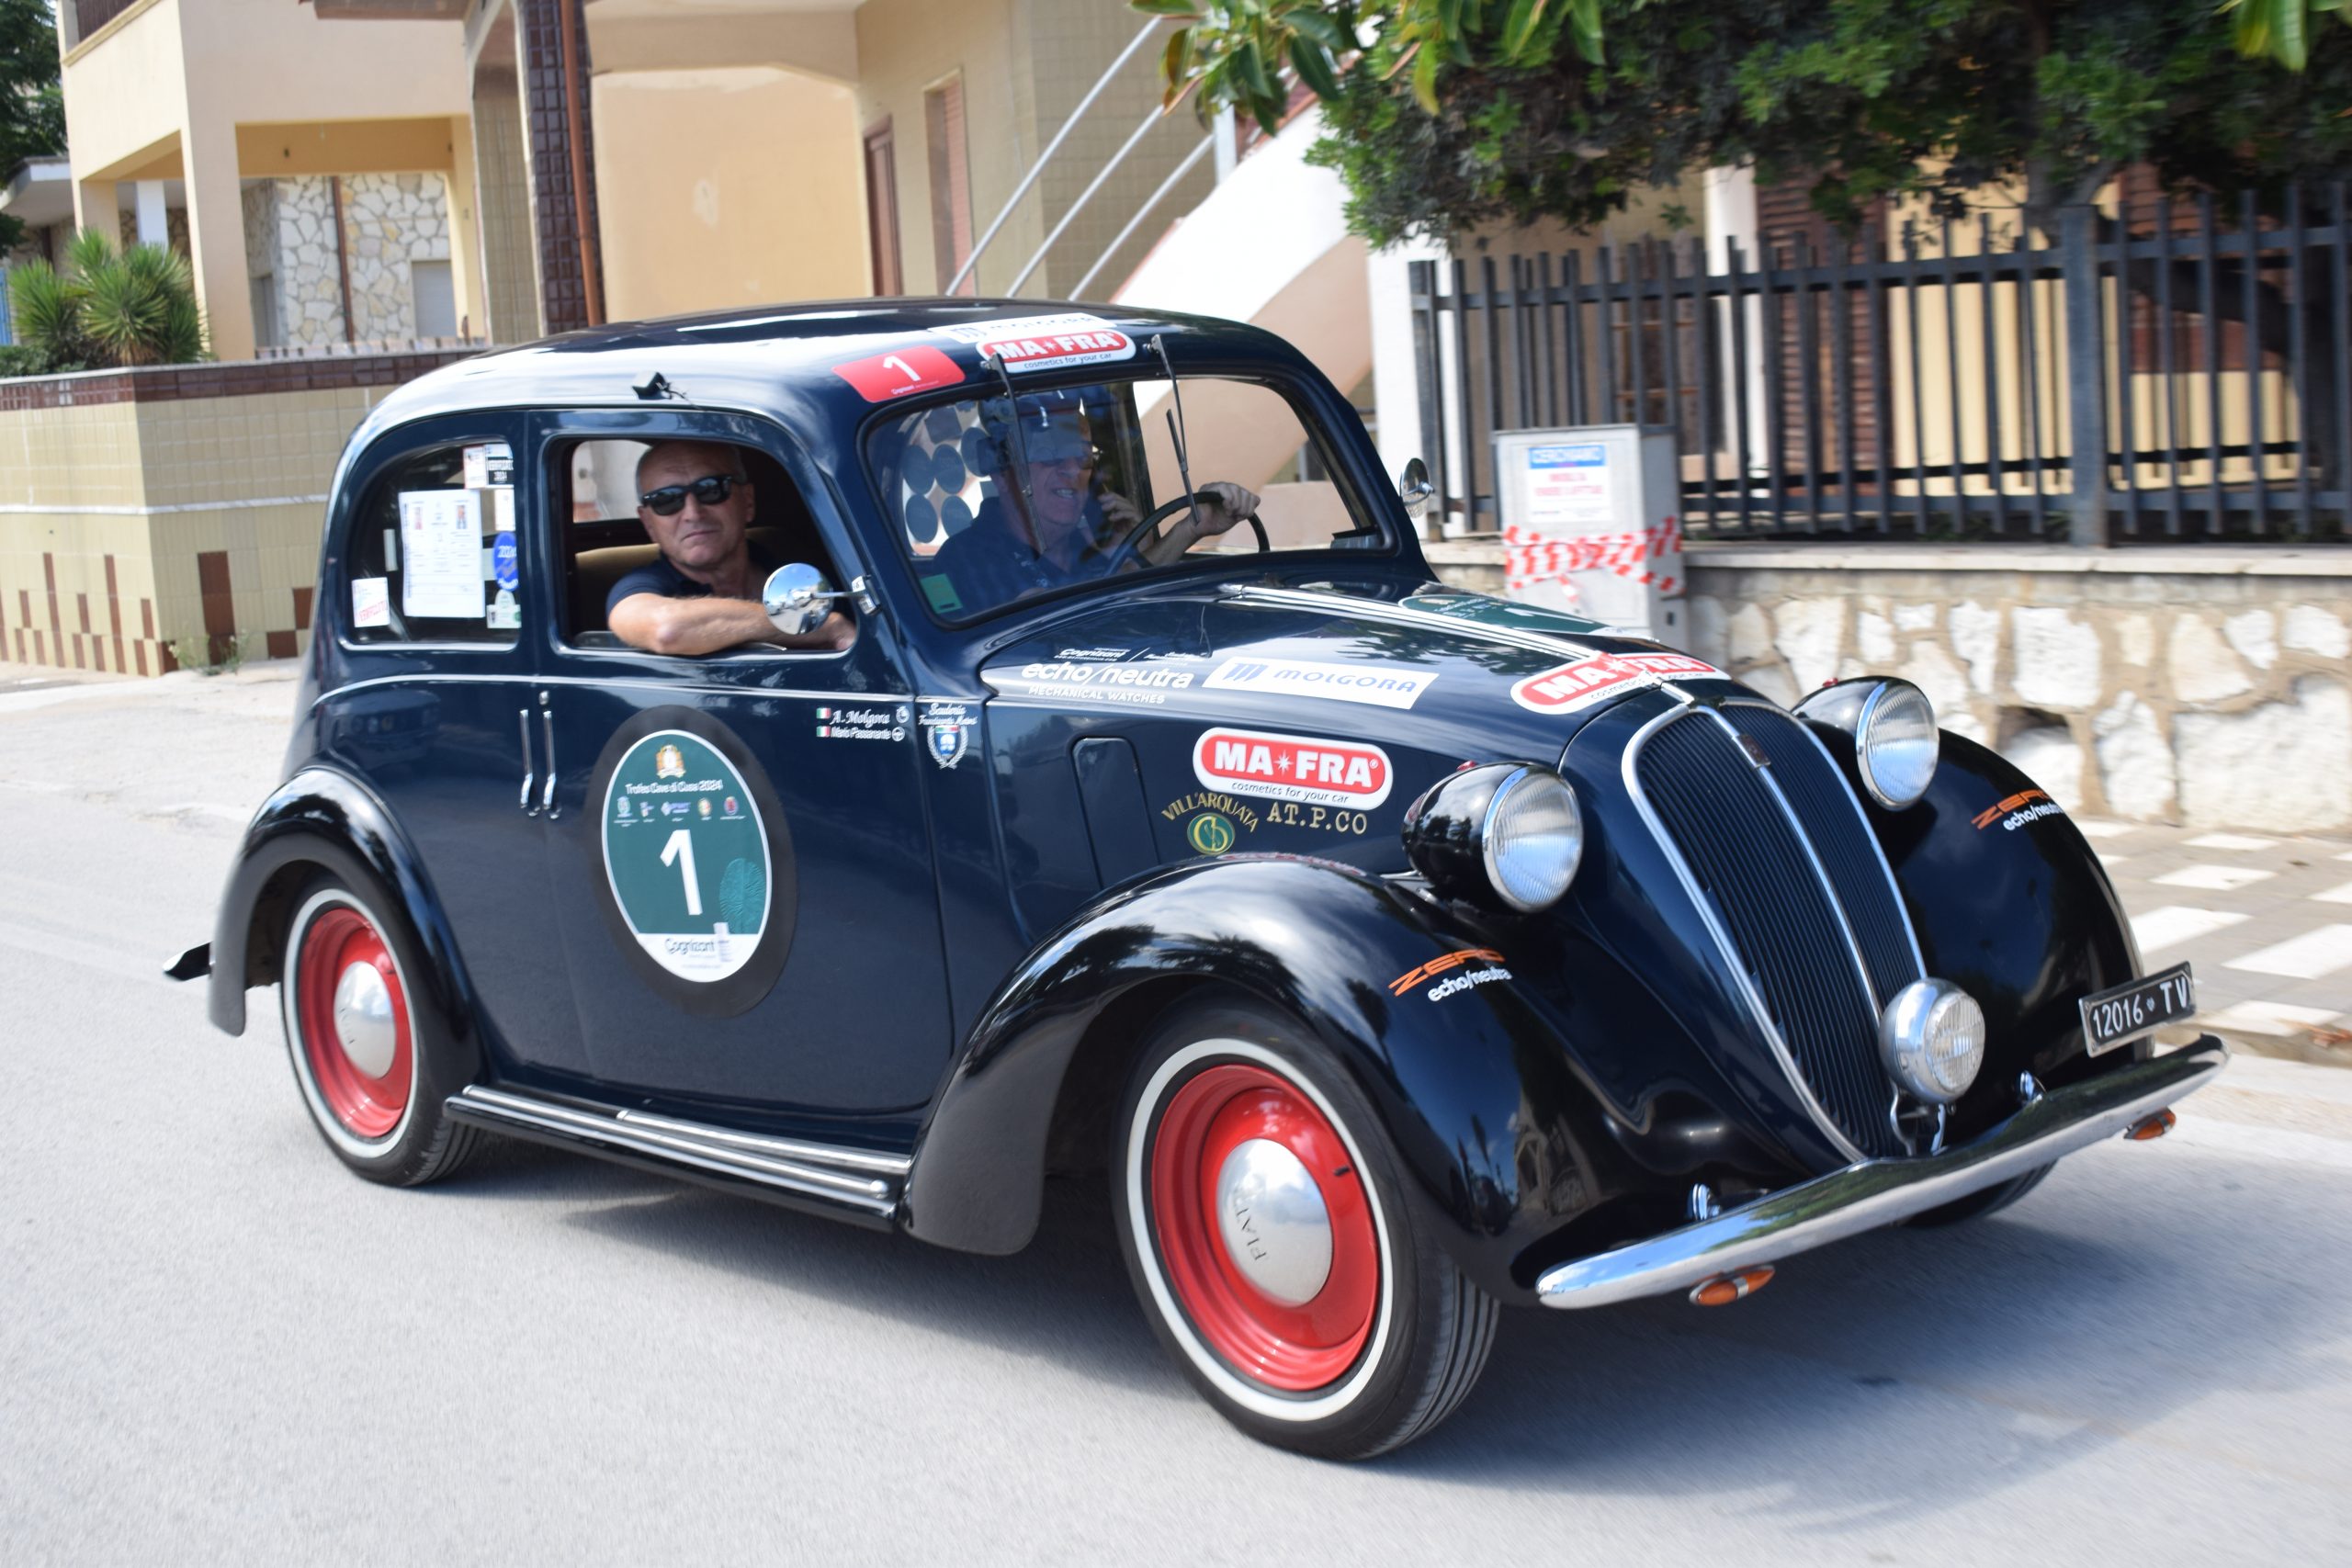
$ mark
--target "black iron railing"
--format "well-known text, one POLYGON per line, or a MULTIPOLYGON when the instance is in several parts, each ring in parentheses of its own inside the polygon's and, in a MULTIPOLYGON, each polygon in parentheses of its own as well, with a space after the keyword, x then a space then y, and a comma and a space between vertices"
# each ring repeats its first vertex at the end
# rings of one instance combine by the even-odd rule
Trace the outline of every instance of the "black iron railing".
POLYGON ((1496 431, 1625 423, 1672 426, 1679 439, 1684 527, 1698 536, 1859 535, 1945 538, 2068 538, 2082 544, 2221 538, 2344 539, 2347 531, 2347 458, 2352 458, 2352 225, 2344 184, 2290 193, 2279 215, 2263 216, 2249 197, 2226 217, 2212 199, 2154 201, 2124 222, 2076 209, 2054 240, 1993 219, 1818 247, 1799 237, 1750 259, 1735 246, 1711 269, 1697 241, 1657 241, 1579 253, 1414 264, 1412 292, 1424 443, 1449 515, 1480 532, 1498 526, 1489 448, 1496 431))

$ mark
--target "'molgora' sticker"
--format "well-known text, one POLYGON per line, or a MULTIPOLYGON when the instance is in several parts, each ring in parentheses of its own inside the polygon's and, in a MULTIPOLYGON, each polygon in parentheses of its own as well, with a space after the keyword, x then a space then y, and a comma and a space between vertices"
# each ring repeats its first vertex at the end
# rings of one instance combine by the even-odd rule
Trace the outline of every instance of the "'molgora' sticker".
POLYGON ((626 924, 655 964, 680 979, 706 983, 726 979, 751 962, 769 917, 773 867, 760 811, 744 779, 718 750, 686 731, 672 729, 649 734, 632 744, 610 774, 604 800, 602 839, 609 886, 626 924))

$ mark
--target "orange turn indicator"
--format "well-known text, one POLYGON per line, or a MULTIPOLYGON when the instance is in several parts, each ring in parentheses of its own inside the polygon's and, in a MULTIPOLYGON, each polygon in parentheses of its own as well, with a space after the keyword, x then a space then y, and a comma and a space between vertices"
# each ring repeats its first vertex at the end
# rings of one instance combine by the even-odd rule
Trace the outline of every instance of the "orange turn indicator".
POLYGON ((2135 1123, 2123 1134, 2131 1141, 2150 1141, 2163 1136, 2177 1124, 2177 1115, 2168 1109, 2162 1109, 2135 1123))
POLYGON ((1712 1278, 1693 1288, 1689 1298, 1692 1304, 1702 1306, 1721 1306, 1739 1301, 1762 1289, 1775 1275, 1774 1266, 1763 1265, 1712 1278))

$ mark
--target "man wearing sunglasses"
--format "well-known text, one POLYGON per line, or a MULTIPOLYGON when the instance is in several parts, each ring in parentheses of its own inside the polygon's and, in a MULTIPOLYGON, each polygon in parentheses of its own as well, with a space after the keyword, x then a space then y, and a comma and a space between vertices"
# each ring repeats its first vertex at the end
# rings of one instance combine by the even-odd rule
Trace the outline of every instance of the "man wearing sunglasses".
POLYGON ((646 650, 673 655, 703 655, 756 641, 800 649, 842 649, 854 641, 854 625, 838 610, 812 633, 789 637, 776 631, 760 602, 765 580, 776 564, 759 558, 746 536, 755 500, 739 452, 723 445, 675 440, 651 446, 638 463, 639 514, 661 558, 621 579, 607 596, 608 627, 624 641, 646 650))

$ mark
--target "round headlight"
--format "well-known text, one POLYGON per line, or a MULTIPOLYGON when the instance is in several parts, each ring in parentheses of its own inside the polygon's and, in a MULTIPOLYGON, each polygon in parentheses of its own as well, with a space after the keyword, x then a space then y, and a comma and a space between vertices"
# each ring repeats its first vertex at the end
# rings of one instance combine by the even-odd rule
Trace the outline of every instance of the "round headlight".
POLYGON ((1490 804, 1481 835, 1483 856, 1488 879, 1502 900, 1519 911, 1532 912, 1550 906, 1565 893, 1580 862, 1583 836, 1580 811, 1572 790, 1556 773, 1527 767, 1504 783, 1490 804))
POLYGON ((1889 809, 1903 809, 1917 802, 1931 783, 1939 756, 1939 733, 1931 703, 1918 688, 1905 682, 1883 681, 1863 705, 1856 736, 1858 763, 1863 782, 1875 799, 1889 809))
POLYGON ((1950 981, 1931 977, 1908 984, 1886 1007, 1880 1022, 1882 1057, 1894 1080, 1917 1099, 1933 1104, 1947 1104, 1960 1098, 1973 1081, 1983 1064, 1987 1028, 1980 1007, 1970 995, 1950 981))
POLYGON ((1528 914, 1555 904, 1573 881, 1582 853, 1582 817, 1572 788, 1555 772, 1531 762, 1498 762, 1464 768, 1430 788, 1406 811, 1402 836, 1414 865, 1442 895, 1528 914))

